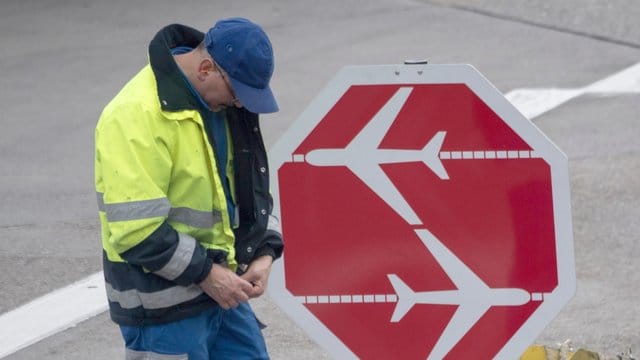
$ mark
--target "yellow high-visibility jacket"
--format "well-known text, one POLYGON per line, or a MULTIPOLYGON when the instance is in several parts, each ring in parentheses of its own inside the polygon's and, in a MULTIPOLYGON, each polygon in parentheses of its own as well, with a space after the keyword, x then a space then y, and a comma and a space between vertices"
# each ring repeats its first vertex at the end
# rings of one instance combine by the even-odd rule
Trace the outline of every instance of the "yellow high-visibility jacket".
POLYGON ((196 47, 205 36, 200 32, 182 25, 171 25, 161 30, 149 45, 149 64, 136 75, 104 109, 95 131, 95 179, 102 236, 105 280, 112 319, 119 324, 134 325, 161 323, 188 317, 217 304, 196 285, 207 276, 213 263, 225 264, 232 269, 245 266, 260 255, 281 256, 283 245, 277 220, 271 216, 272 202, 269 192, 267 159, 258 124, 258 115, 243 109, 230 108, 225 111, 227 125, 229 164, 218 164, 202 113, 206 111, 190 91, 185 78, 173 59, 169 49, 178 46, 196 47), (221 176, 229 178, 233 200, 237 207, 236 224, 231 223, 221 176))

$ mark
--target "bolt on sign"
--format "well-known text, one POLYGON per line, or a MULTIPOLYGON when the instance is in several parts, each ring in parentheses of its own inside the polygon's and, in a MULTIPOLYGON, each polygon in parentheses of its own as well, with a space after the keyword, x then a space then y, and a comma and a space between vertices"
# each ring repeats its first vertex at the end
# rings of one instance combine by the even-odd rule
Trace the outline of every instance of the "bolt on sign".
POLYGON ((518 112, 489 81, 470 65, 423 65, 349 66, 341 70, 276 144, 271 153, 274 198, 279 208, 286 245, 283 261, 274 264, 270 289, 271 296, 312 338, 336 358, 393 359, 445 359, 484 358, 513 359, 519 357, 575 293, 575 276, 567 157, 531 122, 518 112))

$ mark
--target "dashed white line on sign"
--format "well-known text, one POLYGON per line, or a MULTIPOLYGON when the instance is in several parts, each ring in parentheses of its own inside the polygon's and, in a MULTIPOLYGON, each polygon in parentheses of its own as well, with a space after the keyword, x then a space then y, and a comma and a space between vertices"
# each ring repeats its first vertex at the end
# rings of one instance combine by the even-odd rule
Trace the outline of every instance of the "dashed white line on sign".
POLYGON ((300 303, 307 304, 343 304, 366 303, 394 303, 398 301, 397 294, 357 294, 355 295, 323 295, 297 296, 296 298, 300 303))

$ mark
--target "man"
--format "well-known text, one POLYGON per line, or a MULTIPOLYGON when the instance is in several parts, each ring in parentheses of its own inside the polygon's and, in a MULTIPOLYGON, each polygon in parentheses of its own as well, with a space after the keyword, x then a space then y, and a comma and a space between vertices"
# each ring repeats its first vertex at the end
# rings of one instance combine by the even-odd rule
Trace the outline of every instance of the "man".
POLYGON ((264 293, 273 260, 281 256, 283 245, 278 222, 271 214, 272 207, 266 153, 258 124, 258 113, 276 112, 278 107, 269 85, 274 66, 271 42, 260 27, 246 19, 232 18, 219 21, 206 34, 182 25, 170 25, 159 31, 149 45, 149 64, 136 75, 105 108, 96 127, 95 178, 102 232, 104 273, 111 317, 120 327, 126 344, 126 359, 263 359, 269 357, 258 323, 247 301, 264 293))

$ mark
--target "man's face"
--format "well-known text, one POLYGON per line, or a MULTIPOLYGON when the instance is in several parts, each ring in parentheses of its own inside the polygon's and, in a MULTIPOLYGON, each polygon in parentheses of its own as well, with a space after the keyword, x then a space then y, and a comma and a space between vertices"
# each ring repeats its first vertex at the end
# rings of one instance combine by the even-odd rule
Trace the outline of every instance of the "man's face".
POLYGON ((206 59, 201 62, 198 77, 201 82, 199 90, 200 94, 212 111, 219 111, 227 107, 234 106, 238 108, 243 106, 237 98, 227 75, 222 68, 217 65, 213 59, 206 59))

